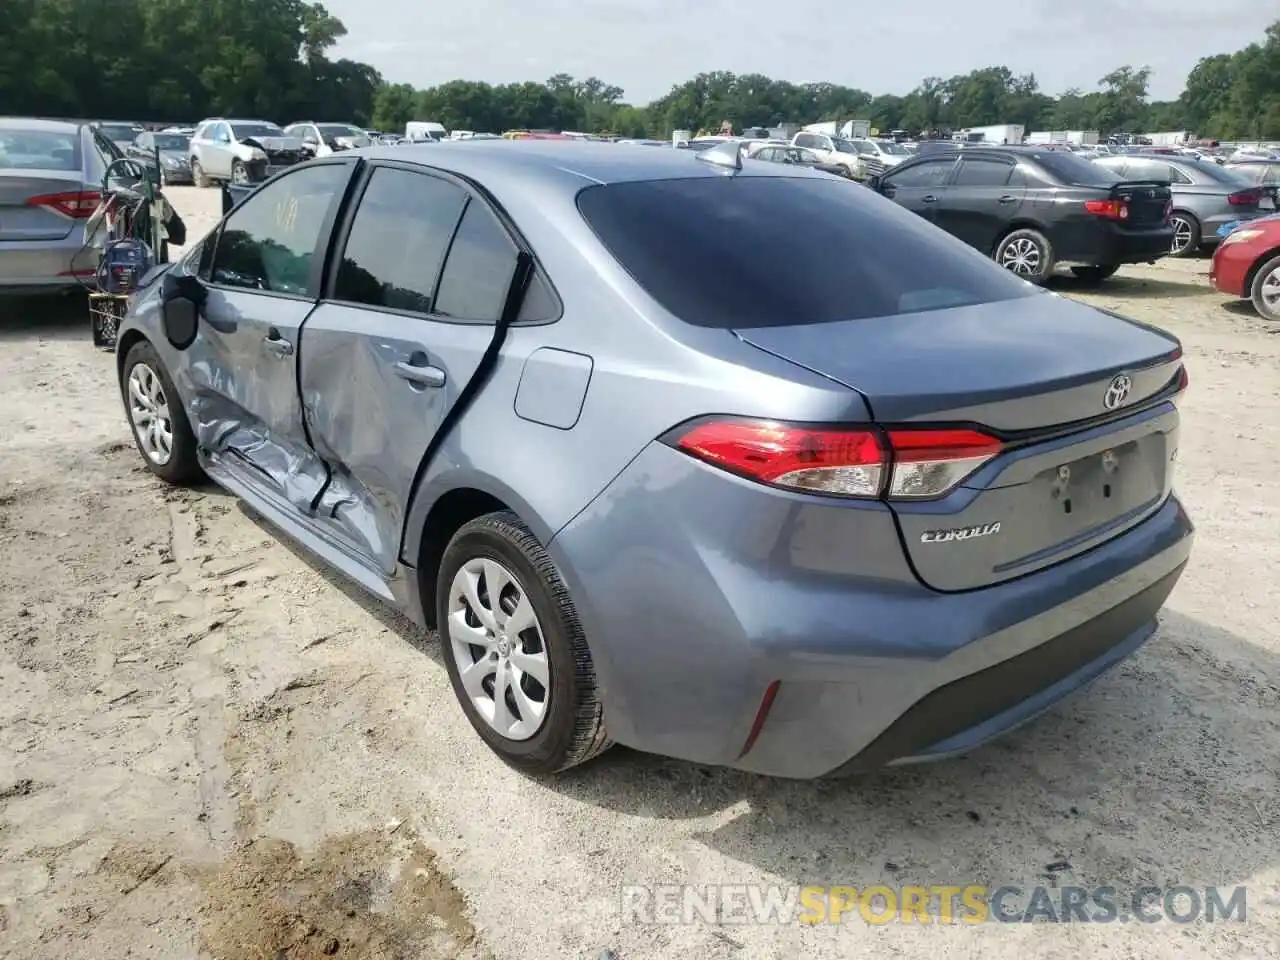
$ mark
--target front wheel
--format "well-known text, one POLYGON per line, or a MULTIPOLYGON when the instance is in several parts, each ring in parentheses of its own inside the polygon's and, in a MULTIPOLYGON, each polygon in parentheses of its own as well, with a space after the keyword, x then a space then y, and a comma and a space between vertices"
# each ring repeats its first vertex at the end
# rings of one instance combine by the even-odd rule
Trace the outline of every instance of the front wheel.
POLYGON ((1201 242, 1201 228, 1197 219, 1191 214, 1181 211, 1174 211, 1170 218, 1170 224, 1173 229, 1173 236, 1170 252, 1171 257, 1184 258, 1194 255, 1199 249, 1201 242))
POLYGON ((150 472, 175 485, 186 485, 200 481, 204 475, 198 461, 196 441, 179 396, 164 365, 152 344, 142 340, 130 349, 122 366, 120 383, 122 395, 136 446, 150 472))
POLYGON ((211 183, 206 176, 202 166, 197 159, 192 158, 190 162, 190 167, 192 175, 193 185, 198 188, 207 188, 211 183))
POLYGON ((511 511, 488 514, 461 526, 446 548, 437 576, 437 622, 444 658, 454 691, 472 727, 506 763, 527 773, 541 775, 559 772, 594 757, 610 745, 603 723, 591 656, 569 592, 555 565, 525 524, 511 511))
POLYGON ((1119 269, 1119 264, 1079 266, 1070 268, 1077 279, 1088 285, 1094 285, 1099 284, 1114 275, 1119 269))
POLYGON ((1280 256, 1276 256, 1262 265, 1254 277, 1250 292, 1252 302, 1259 315, 1268 320, 1280 322, 1280 256))
POLYGON ((1037 230, 1027 228, 1014 230, 1001 240, 995 251, 993 258, 999 265, 1025 280, 1040 286, 1052 275, 1056 256, 1048 239, 1037 230))
POLYGON ((233 161, 231 168, 231 183, 242 186, 249 184, 250 180, 246 165, 241 161, 237 159, 233 161))

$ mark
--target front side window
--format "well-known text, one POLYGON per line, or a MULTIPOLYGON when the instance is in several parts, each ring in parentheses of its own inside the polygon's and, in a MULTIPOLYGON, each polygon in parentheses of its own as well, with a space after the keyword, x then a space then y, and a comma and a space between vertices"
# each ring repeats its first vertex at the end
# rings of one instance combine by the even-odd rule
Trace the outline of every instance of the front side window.
POLYGON ((382 166, 374 170, 358 206, 340 262, 334 292, 334 299, 376 307, 425 313, 433 312, 437 277, 468 197, 461 188, 437 176, 382 166))
POLYGON ((884 178, 884 184, 894 187, 937 187, 943 184, 954 165, 954 158, 948 157, 923 161, 907 168, 894 171, 891 176, 884 178))
POLYGON ((321 235, 330 208, 338 201, 351 172, 347 164, 329 163, 298 169, 259 189, 230 214, 223 226, 214 251, 210 274, 211 282, 219 285, 300 296, 309 296, 312 271, 321 235))

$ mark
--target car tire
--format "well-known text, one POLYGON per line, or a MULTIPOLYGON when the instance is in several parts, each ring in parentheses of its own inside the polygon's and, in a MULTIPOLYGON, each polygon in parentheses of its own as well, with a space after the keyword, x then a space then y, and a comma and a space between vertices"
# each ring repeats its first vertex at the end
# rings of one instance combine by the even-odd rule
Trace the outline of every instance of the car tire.
POLYGON ((1280 322, 1280 254, 1262 264, 1254 276, 1250 289, 1250 296, 1257 313, 1266 320, 1280 322))
POLYGON ((136 447, 148 470, 165 481, 177 485, 191 485, 205 479, 197 454, 197 444, 181 400, 165 367, 153 345, 143 339, 129 350, 121 367, 120 384, 122 399, 136 447))
POLYGON ((1070 268, 1076 278, 1086 285, 1095 285, 1101 283, 1115 274, 1119 270, 1120 264, 1077 266, 1070 268))
POLYGON ((552 560, 521 519, 509 510, 482 516, 463 525, 448 542, 437 573, 436 610, 441 649, 454 691, 470 724, 491 749, 509 765, 530 775, 550 775, 587 761, 610 747, 597 692, 593 663, 582 626, 568 590, 552 560), (512 616, 523 609, 526 626, 514 637, 504 631, 512 616), (491 584, 496 584, 501 622, 493 614, 491 584), (496 695, 502 677, 501 711, 496 695))
POLYGON ((1202 240, 1202 232, 1200 223, 1194 215, 1188 212, 1180 210, 1174 210, 1170 216, 1170 224, 1174 229, 1174 237, 1169 256, 1176 258, 1185 258, 1193 256, 1199 251, 1202 240))
POLYGON ((999 242, 993 255, 996 263, 1023 279, 1037 285, 1043 284, 1053 273, 1056 260, 1052 246, 1046 237, 1038 231, 1030 228, 1014 229, 999 242))
POLYGON ((248 185, 251 181, 247 166, 239 158, 232 161, 231 172, 231 183, 240 186, 248 185))
POLYGON ((202 167, 198 160, 192 157, 190 164, 193 186, 199 188, 205 188, 211 185, 209 180, 206 177, 202 167))

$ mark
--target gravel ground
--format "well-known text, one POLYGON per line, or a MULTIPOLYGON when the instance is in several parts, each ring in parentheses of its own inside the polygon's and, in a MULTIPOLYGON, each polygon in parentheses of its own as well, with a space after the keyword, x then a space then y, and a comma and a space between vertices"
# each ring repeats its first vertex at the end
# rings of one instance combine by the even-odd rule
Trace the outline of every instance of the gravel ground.
MULTIPOLYGON (((521 778, 488 754, 457 708, 435 644, 287 545, 219 490, 168 490, 140 468, 117 397, 111 357, 92 348, 85 316, 63 304, 6 304, 0 325, 0 789, 0 955, 16 958, 484 958, 638 958, 1076 957, 1265 957, 1280 950, 1280 607, 1270 598, 1280 526, 1280 332, 1207 289, 1203 259, 1126 270, 1086 300, 1170 328, 1184 340, 1190 369, 1178 487, 1200 529, 1196 552, 1151 644, 1089 691, 967 759, 840 782, 780 782, 618 750, 550 784, 521 778), (1247 885, 1249 918, 1245 924, 868 925, 854 914, 841 925, 643 925, 622 922, 620 883, 1108 885, 1247 885)), ((197 234, 216 218, 217 192, 175 188, 171 194, 197 234)))

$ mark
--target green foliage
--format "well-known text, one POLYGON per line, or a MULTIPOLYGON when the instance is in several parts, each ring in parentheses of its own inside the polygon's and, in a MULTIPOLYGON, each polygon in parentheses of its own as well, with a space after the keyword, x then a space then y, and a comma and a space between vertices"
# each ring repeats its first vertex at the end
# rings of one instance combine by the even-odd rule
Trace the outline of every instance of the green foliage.
POLYGON ((1005 122, 1023 124, 1028 130, 1097 129, 1103 132, 1189 129, 1203 136, 1224 139, 1280 139, 1280 20, 1268 28, 1262 41, 1237 52, 1202 58, 1188 76, 1184 93, 1174 102, 1149 101, 1150 69, 1125 65, 1101 78, 1095 91, 1070 90, 1056 98, 1041 92, 1035 75, 1015 75, 1005 66, 990 66, 948 79, 928 77, 906 96, 882 95, 829 83, 794 84, 757 74, 701 73, 645 107, 623 103, 621 89, 593 76, 581 81, 560 73, 544 81, 498 85, 459 79, 426 90, 385 82, 370 65, 326 56, 347 30, 321 3, 304 0, 0 0, 0 102, 7 113, 190 122, 211 115, 259 116, 285 122, 303 118, 341 120, 401 131, 408 120, 435 120, 452 129, 500 132, 511 128, 573 130, 665 138, 674 129, 715 130, 727 119, 736 127, 834 119, 865 119, 883 131, 958 128, 1005 122))
POLYGON ((297 0, 1 0, 0 11, 0 100, 6 112, 30 115, 173 121, 194 121, 210 115, 261 116, 286 121, 305 118, 368 121, 382 77, 368 65, 348 60, 330 61, 325 55, 346 30, 321 4, 297 0))

